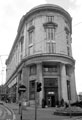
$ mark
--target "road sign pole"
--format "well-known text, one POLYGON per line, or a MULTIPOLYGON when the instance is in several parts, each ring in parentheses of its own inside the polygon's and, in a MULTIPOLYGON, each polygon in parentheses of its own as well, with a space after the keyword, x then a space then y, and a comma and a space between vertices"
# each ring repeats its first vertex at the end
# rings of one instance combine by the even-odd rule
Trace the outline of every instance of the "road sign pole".
POLYGON ((22 100, 21 99, 22 95, 26 90, 26 86, 24 85, 20 85, 18 89, 18 90, 20 97, 20 101, 19 105, 20 103, 19 107, 20 119, 21 120, 22 120, 22 111, 23 113, 22 108, 22 100))

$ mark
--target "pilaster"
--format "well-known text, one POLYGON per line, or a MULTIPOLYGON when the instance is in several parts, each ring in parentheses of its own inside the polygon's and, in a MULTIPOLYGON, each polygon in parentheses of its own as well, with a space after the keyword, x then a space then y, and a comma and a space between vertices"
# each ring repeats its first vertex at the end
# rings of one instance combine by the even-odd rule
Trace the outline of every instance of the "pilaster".
POLYGON ((62 97, 66 103, 68 101, 67 94, 67 89, 66 76, 66 71, 65 64, 61 64, 61 87, 62 97))
POLYGON ((39 104, 41 105, 42 104, 43 94, 43 87, 44 89, 43 85, 43 81, 42 72, 42 63, 38 63, 37 66, 37 82, 38 82, 42 83, 42 91, 40 91, 39 96, 39 104))
POLYGON ((71 67, 70 70, 70 83, 71 87, 70 85, 71 89, 71 98, 72 102, 76 102, 77 100, 76 85, 75 80, 75 70, 74 72, 75 68, 73 67, 71 67))
POLYGON ((23 67, 22 71, 22 75, 23 83, 26 87, 27 89, 25 93, 24 94, 26 99, 29 100, 29 67, 23 67))

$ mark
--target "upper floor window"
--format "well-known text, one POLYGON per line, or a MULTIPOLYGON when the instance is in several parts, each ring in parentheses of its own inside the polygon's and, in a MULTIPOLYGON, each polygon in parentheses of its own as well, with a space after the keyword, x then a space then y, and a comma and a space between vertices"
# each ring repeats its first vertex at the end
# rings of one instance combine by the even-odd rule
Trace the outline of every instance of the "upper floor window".
POLYGON ((29 23, 30 28, 33 24, 33 19, 31 19, 29 23))
POLYGON ((67 53, 69 57, 70 55, 70 49, 68 45, 67 47, 67 53))
POLYGON ((49 27, 47 27, 46 30, 46 39, 49 40, 55 40, 55 28, 49 27))
POLYGON ((24 37, 22 37, 20 41, 20 53, 21 51, 20 56, 22 60, 23 54, 23 50, 24 46, 23 48, 24 42, 24 37))
POLYGON ((34 100, 35 98, 35 80, 31 80, 33 81, 29 81, 29 93, 30 91, 29 98, 30 100, 34 100))
MULTIPOLYGON (((32 25, 31 25, 28 30, 29 41, 29 45, 33 43, 34 31, 35 27, 32 25)), ((31 23, 32 22, 28 23, 31 24, 31 23)))
POLYGON ((54 20, 54 16, 46 16, 47 23, 48 22, 53 22, 54 20))
POLYGON ((69 44, 69 31, 67 27, 65 27, 66 36, 67 44, 69 44))
POLYGON ((34 28, 36 28, 32 25, 33 26, 30 26, 28 30, 29 42, 28 54, 31 55, 33 54, 33 46, 34 34, 34 28))
POLYGON ((29 31, 29 45, 33 43, 33 31, 29 31))
POLYGON ((20 42, 21 46, 21 52, 23 52, 23 49, 24 39, 23 36, 20 42))

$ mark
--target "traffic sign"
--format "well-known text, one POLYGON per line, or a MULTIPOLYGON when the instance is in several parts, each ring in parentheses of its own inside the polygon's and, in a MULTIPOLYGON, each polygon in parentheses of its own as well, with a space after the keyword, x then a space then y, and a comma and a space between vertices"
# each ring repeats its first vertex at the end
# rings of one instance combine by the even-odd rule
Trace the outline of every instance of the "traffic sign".
POLYGON ((24 85, 20 85, 18 89, 19 94, 21 92, 25 92, 26 90, 26 86, 24 85))

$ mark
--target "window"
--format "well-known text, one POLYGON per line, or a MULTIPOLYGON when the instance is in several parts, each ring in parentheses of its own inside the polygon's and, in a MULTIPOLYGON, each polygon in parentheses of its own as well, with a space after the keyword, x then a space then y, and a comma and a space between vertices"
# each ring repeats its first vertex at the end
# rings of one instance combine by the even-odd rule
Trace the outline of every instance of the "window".
POLYGON ((55 53, 56 51, 56 44, 53 42, 48 42, 46 43, 47 45, 47 53, 55 53))
POLYGON ((49 27, 47 27, 46 30, 46 39, 49 40, 55 40, 55 28, 49 27))
POLYGON ((33 43, 33 31, 30 31, 29 34, 29 45, 33 43))
POLYGON ((55 53, 56 51, 55 52, 56 47, 55 40, 55 28, 51 28, 50 27, 46 28, 46 34, 47 44, 46 42, 47 46, 46 48, 48 53, 55 53))
POLYGON ((31 67, 30 65, 30 75, 35 75, 36 73, 36 65, 32 65, 31 67))
POLYGON ((19 73, 18 78, 19 81, 23 80, 22 79, 22 69, 19 73))
POLYGON ((33 80, 29 82, 29 94, 30 92, 29 96, 30 100, 34 100, 35 98, 35 80, 33 80))
POLYGON ((21 48, 20 46, 21 52, 21 56, 20 56, 22 60, 23 54, 23 47, 24 41, 24 37, 22 37, 20 41, 20 44, 21 48))
MULTIPOLYGON (((30 26, 28 30, 29 42, 28 54, 31 55, 33 54, 33 44, 34 32, 35 27, 33 26, 34 25, 30 26)), ((31 24, 30 22, 29 24, 31 24)))
POLYGON ((29 23, 30 28, 33 24, 33 19, 31 19, 29 23))
POLYGON ((54 20, 54 16, 46 16, 47 22, 53 22, 54 20))
POLYGON ((58 25, 55 23, 54 22, 54 16, 48 16, 47 17, 46 16, 47 22, 43 24, 45 30, 46 38, 46 51, 49 53, 55 53, 56 51, 56 46, 55 35, 56 29, 58 25))
POLYGON ((44 81, 44 87, 49 87, 47 88, 52 87, 54 87, 52 88, 57 87, 58 87, 58 78, 45 78, 44 81))
POLYGON ((67 27, 65 27, 66 37, 67 44, 69 44, 69 31, 67 27))
POLYGON ((56 65, 50 66, 52 65, 47 65, 43 67, 45 73, 46 72, 58 72, 58 66, 56 65))
POLYGON ((67 47, 67 51, 68 57, 70 54, 70 49, 68 45, 67 47))
POLYGON ((69 68, 66 64, 66 75, 69 75, 69 68))
POLYGON ((67 80, 67 88, 68 100, 71 100, 71 91, 70 86, 70 82, 71 81, 67 80))

